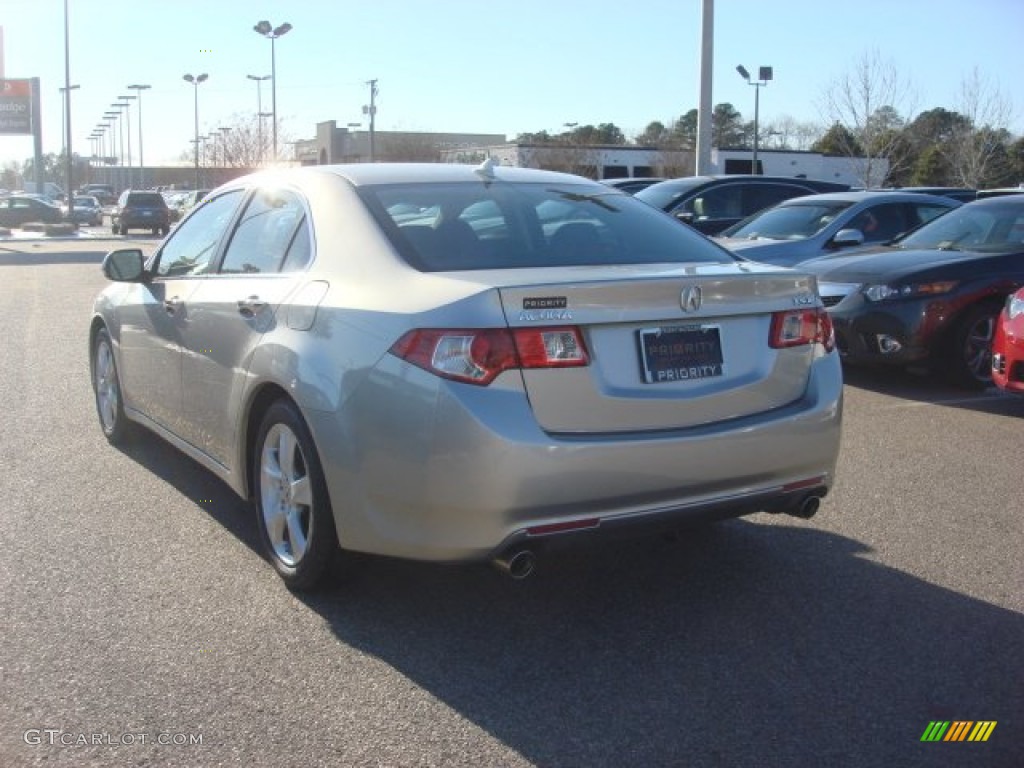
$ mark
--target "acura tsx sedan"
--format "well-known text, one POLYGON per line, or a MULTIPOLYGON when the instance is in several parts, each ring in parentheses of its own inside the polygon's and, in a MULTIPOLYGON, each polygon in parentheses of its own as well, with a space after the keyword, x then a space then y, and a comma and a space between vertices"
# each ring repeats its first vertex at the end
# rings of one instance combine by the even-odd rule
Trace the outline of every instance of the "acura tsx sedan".
POLYGON ((111 442, 123 440, 141 424, 202 464, 251 504, 268 558, 290 588, 308 588, 322 580, 332 560, 352 551, 435 561, 493 561, 518 578, 531 572, 536 553, 552 542, 590 539, 604 532, 739 516, 763 510, 810 517, 833 483, 841 429, 842 379, 830 323, 809 273, 744 262, 652 207, 605 185, 570 175, 494 166, 488 161, 480 166, 371 164, 268 171, 236 180, 209 193, 148 259, 131 247, 107 254, 102 269, 112 282, 95 301, 89 337, 92 379, 101 429, 111 442))

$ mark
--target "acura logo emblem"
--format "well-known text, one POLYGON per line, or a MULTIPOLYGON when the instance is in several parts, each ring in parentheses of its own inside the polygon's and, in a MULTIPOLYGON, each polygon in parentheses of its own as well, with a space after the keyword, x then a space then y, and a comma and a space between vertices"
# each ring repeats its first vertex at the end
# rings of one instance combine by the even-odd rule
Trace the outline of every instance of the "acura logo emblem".
POLYGON ((684 312, 695 312, 700 309, 702 302, 702 292, 700 286, 686 286, 681 292, 680 301, 681 307, 684 312))

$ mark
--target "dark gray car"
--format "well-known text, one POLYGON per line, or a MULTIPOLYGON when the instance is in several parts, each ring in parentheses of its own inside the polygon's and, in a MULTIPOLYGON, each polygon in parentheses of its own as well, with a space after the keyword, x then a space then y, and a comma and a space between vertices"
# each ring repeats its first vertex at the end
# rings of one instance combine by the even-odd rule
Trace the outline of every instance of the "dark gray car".
POLYGON ((657 183, 635 193, 637 198, 675 216, 680 220, 705 234, 714 235, 753 214, 787 199, 814 193, 844 191, 850 188, 845 184, 801 178, 752 175, 712 175, 672 179, 657 183))

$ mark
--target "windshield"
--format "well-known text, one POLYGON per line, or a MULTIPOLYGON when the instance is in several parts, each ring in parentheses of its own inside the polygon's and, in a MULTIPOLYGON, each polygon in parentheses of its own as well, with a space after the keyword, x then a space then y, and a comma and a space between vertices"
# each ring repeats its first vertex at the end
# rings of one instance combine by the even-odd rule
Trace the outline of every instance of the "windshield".
POLYGON ((813 236, 830 224, 841 211, 849 207, 853 203, 843 201, 824 204, 812 204, 808 203, 784 205, 762 211, 723 231, 720 236, 725 237, 753 239, 800 240, 813 236))
POLYGON ((638 199, 661 210, 668 210, 672 203, 697 187, 707 183, 708 177, 692 177, 688 178, 656 183, 637 192, 634 196, 638 199))
POLYGON ((627 195, 586 184, 500 183, 465 183, 367 186, 359 192, 399 252, 416 269, 431 271, 661 263, 733 263, 732 255, 703 236, 627 195))
POLYGON ((1007 203, 1000 205, 983 205, 969 204, 953 210, 934 219, 898 241, 896 245, 903 249, 965 250, 983 252, 1010 252, 1024 250, 1024 203, 1007 203))

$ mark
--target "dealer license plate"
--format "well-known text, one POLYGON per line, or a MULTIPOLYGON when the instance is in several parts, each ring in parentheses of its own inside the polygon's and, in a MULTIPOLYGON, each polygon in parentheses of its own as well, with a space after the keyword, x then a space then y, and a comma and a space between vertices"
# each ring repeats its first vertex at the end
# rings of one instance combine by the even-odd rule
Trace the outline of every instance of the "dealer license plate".
POLYGON ((639 331, 642 371, 645 383, 666 383, 711 378, 723 375, 724 365, 719 326, 697 324, 644 329, 639 331))

